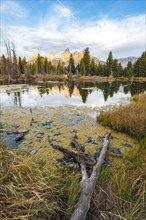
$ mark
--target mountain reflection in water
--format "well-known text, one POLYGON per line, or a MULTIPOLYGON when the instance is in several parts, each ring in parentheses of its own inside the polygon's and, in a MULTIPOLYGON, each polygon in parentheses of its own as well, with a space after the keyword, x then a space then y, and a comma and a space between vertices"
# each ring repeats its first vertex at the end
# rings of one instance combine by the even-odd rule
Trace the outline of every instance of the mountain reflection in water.
POLYGON ((60 106, 68 104, 71 105, 81 105, 79 106, 85 105, 89 106, 98 107, 105 106, 111 104, 115 104, 119 102, 123 99, 132 96, 136 94, 143 93, 146 91, 146 82, 138 82, 122 81, 124 82, 116 81, 111 82, 107 82, 93 83, 89 82, 83 83, 75 83, 73 82, 64 84, 60 83, 55 84, 53 83, 45 83, 37 86, 22 84, 13 85, 1 86, 1 105, 4 106, 32 106, 30 107, 37 106, 60 106))

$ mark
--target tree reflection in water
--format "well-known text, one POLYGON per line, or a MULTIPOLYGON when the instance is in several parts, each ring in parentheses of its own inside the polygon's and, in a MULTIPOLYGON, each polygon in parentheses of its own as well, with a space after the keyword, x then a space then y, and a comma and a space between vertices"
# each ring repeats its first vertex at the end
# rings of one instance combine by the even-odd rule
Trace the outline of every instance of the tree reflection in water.
MULTIPOLYGON (((86 103, 87 101, 88 95, 91 94, 96 91, 100 90, 103 95, 105 103, 109 97, 113 97, 116 93, 120 92, 124 94, 126 94, 130 93, 131 95, 132 96, 136 94, 143 93, 146 91, 146 82, 138 82, 134 81, 132 82, 128 81, 124 81, 120 82, 121 81, 105 82, 99 82, 101 83, 93 82, 95 83, 87 82, 82 83, 80 82, 75 82, 71 81, 67 83, 65 83, 51 84, 51 83, 36 87, 33 87, 33 91, 43 97, 43 95, 57 94, 59 93, 68 98, 74 96, 80 96, 82 99, 82 103, 86 103)), ((26 94, 31 94, 31 92, 30 88, 23 89, 19 89, 17 88, 16 90, 6 89, 5 93, 9 96, 13 97, 15 107, 16 106, 22 106, 22 97, 26 94)))

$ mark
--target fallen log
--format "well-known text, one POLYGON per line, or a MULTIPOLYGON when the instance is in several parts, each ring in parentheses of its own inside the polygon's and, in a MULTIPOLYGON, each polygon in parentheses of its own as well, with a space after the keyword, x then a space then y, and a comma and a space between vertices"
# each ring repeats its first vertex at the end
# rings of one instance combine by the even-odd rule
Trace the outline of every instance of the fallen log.
POLYGON ((81 157, 84 159, 92 161, 95 165, 96 161, 96 160, 91 156, 90 155, 85 153, 85 151, 84 147, 79 144, 76 139, 77 137, 76 135, 72 140, 73 145, 75 146, 78 152, 78 154, 83 154, 87 157, 81 157))
MULTIPOLYGON (((84 159, 81 160, 82 182, 81 180, 81 192, 77 203, 75 206, 75 208, 70 218, 70 220, 84 220, 90 207, 90 204, 93 192, 96 185, 96 182, 98 178, 101 168, 102 164, 103 164, 106 153, 109 146, 109 141, 110 133, 107 133, 102 140, 103 144, 103 146, 99 156, 96 164, 93 168, 93 170, 91 175, 89 178, 88 175, 86 165, 84 159)), ((79 149, 77 145, 78 150, 79 151, 81 151, 81 149, 80 147, 79 149)))
POLYGON ((49 138, 48 140, 51 144, 51 145, 54 149, 58 150, 63 153, 66 154, 67 154, 73 158, 77 161, 78 158, 82 158, 87 161, 91 161, 93 165, 94 163, 95 165, 96 161, 94 158, 83 152, 75 152, 62 147, 58 145, 53 145, 53 142, 52 144, 49 138))
POLYGON ((23 139, 25 135, 25 133, 23 133, 19 135, 15 138, 15 141, 19 141, 23 139))
POLYGON ((109 156, 122 157, 123 157, 123 154, 111 153, 113 152, 107 151, 107 155, 109 156))
POLYGON ((30 131, 28 130, 10 130, 4 129, 0 129, 1 134, 2 132, 6 132, 8 134, 17 134, 28 133, 30 131))

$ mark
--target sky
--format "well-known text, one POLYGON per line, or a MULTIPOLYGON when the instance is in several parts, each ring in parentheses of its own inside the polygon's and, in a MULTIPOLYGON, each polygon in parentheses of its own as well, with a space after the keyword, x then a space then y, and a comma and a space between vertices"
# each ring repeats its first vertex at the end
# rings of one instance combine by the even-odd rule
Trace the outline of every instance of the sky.
POLYGON ((1 54, 6 53, 4 44, 4 40, 8 40, 14 42, 17 55, 23 57, 29 58, 30 57, 38 52, 45 56, 51 53, 58 54, 68 48, 73 52, 82 50, 88 47, 90 51, 90 53, 100 59, 105 61, 110 51, 112 51, 114 58, 123 58, 131 56, 140 56, 146 49, 146 0, 68 0, 1 0, 0 6, 1 14, 0 24, 1 30, 1 54))

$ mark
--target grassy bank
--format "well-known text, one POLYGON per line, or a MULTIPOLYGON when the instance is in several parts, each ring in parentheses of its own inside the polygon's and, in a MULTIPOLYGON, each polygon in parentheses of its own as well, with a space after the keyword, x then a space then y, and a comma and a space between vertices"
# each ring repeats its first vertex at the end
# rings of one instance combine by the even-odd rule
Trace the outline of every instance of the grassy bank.
POLYGON ((137 148, 137 150, 130 150, 129 154, 122 159, 120 164, 118 160, 119 165, 113 166, 109 169, 103 167, 98 183, 97 181, 96 189, 94 193, 90 210, 88 214, 89 219, 94 220, 102 220, 106 219, 117 220, 144 220, 145 213, 144 212, 144 148, 137 148))
POLYGON ((33 220, 37 219, 41 220, 50 219, 54 219, 58 220, 63 219, 67 219, 73 207, 80 188, 79 181, 79 177, 80 175, 76 172, 71 171, 65 167, 58 167, 55 162, 49 161, 43 157, 23 157, 19 156, 14 152, 6 150, 3 146, 0 149, 0 219, 24 219, 33 219, 33 220))
POLYGON ((111 128, 121 132, 124 132, 139 140, 144 140, 144 143, 146 143, 146 94, 141 94, 139 95, 135 95, 133 98, 131 103, 127 105, 123 106, 121 106, 110 111, 102 111, 99 116, 98 115, 97 121, 102 123, 102 125, 111 127, 111 128))
POLYGON ((121 219, 130 220, 134 220, 144 219, 145 213, 144 209, 145 207, 145 197, 144 193, 145 189, 145 157, 146 135, 146 94, 139 95, 135 95, 132 100, 130 104, 116 108, 112 110, 105 111, 101 111, 97 119, 98 122, 101 122, 102 125, 110 127, 117 131, 126 133, 138 140, 137 148, 131 149, 127 155, 122 160, 121 166, 112 167, 110 177, 109 179, 109 173, 106 173, 100 177, 106 184, 101 183, 102 191, 101 196, 99 199, 99 192, 97 195, 99 201, 103 202, 103 198, 106 197, 107 210, 111 207, 112 212, 110 211, 102 211, 104 218, 100 219, 114 219, 116 220, 121 219), (105 191, 103 193, 103 186, 105 191), (102 194, 107 194, 103 196, 102 194), (108 217, 111 215, 111 218, 108 217))
MULTIPOLYGON (((111 82, 116 80, 121 81, 137 81, 146 82, 146 77, 136 77, 132 78, 124 77, 117 77, 115 78, 111 76, 108 77, 104 76, 82 76, 74 75, 72 76, 74 81, 82 81, 80 82, 92 81, 96 82, 105 81, 111 82)), ((38 81, 61 81, 66 82, 68 80, 68 76, 66 75, 60 75, 56 74, 52 75, 46 74, 35 74, 30 76, 30 80, 31 82, 38 81)), ((2 81, 6 81, 8 80, 8 76, 6 75, 0 74, 0 80, 2 81)), ((26 80, 27 81, 24 74, 19 77, 18 82, 24 80, 24 81, 26 80)))
MULTIPOLYGON (((9 151, 2 147, 0 149, 0 219, 17 219, 22 220, 27 219, 32 220, 52 220, 69 219, 69 216, 73 209, 80 189, 80 172, 71 170, 65 166, 61 166, 49 160, 43 156, 18 156, 15 152, 9 151)), ((134 220, 144 219, 144 202, 143 198, 144 186, 144 152, 142 148, 136 150, 132 150, 120 161, 119 165, 113 166, 109 168, 103 167, 101 174, 96 186, 92 200, 91 207, 88 213, 87 220, 102 220, 106 219, 121 220, 121 219, 134 220)))

